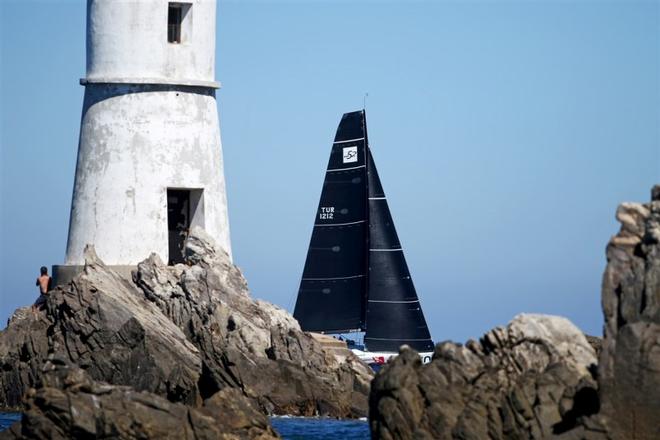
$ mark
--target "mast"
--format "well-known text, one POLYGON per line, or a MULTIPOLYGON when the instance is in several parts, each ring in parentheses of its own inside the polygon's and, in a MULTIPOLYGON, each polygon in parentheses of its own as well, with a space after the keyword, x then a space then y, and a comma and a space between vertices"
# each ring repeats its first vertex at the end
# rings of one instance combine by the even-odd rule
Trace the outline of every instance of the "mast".
POLYGON ((367 221, 367 232, 365 235, 365 250, 364 255, 366 272, 367 274, 364 287, 362 301, 362 323, 361 330, 366 332, 367 328, 368 293, 369 289, 369 273, 370 263, 369 254, 370 234, 369 232, 371 223, 370 222, 369 196, 369 184, 370 162, 368 158, 370 154, 370 150, 366 120, 366 96, 365 99, 365 105, 362 111, 362 117, 363 129, 365 140, 365 170, 367 178, 365 180, 365 195, 364 199, 365 207, 365 217, 367 221))

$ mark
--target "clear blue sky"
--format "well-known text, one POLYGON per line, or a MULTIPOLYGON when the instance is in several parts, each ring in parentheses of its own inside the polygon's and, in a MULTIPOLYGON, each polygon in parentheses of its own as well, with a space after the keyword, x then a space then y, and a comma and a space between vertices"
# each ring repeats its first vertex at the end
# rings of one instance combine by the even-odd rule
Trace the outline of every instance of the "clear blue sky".
MULTIPOLYGON (((218 94, 235 260, 247 276, 253 295, 292 309, 302 270, 332 139, 341 113, 361 108, 364 92, 368 92, 367 112, 372 147, 419 295, 435 340, 476 338, 492 326, 504 324, 520 311, 563 314, 589 333, 601 334, 600 288, 607 240, 619 229, 613 214, 621 201, 647 201, 652 184, 660 181, 660 1, 462 1, 414 2, 344 1, 276 2, 219 1, 218 16, 217 77, 224 85, 218 94)), ((39 266, 63 263, 76 156, 83 91, 77 80, 85 74, 85 1, 0 1, 1 220, 0 267, 0 326, 17 306, 30 304, 38 294, 34 282, 39 266)))

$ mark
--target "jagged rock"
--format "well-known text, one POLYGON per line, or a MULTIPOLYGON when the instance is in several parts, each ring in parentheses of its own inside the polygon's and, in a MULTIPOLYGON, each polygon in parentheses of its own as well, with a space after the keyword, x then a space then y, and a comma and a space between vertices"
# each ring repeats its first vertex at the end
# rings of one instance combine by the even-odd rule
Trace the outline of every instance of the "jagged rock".
POLYGON ((279 438, 270 426, 267 417, 260 412, 237 389, 226 389, 209 399, 200 408, 193 408, 180 403, 173 403, 164 398, 148 392, 138 392, 129 387, 108 385, 102 382, 94 382, 82 369, 46 364, 46 371, 38 388, 28 391, 23 419, 6 432, 0 433, 0 438, 29 440, 34 439, 54 440, 76 438, 102 438, 125 439, 151 438, 156 439, 258 439, 263 440, 279 438))
POLYGON ((519 314, 506 328, 495 328, 483 336, 479 342, 472 340, 463 345, 447 342, 437 344, 431 364, 422 365, 418 354, 405 346, 397 358, 387 364, 373 381, 370 398, 370 421, 372 437, 378 439, 463 439, 546 438, 554 436, 572 437, 574 428, 580 426, 582 438, 600 438, 604 430, 597 420, 592 421, 589 429, 585 430, 579 422, 586 416, 599 411, 596 383, 591 373, 596 363, 595 352, 579 329, 564 318, 552 316, 519 314))
POLYGON ((602 350, 602 338, 590 335, 585 335, 587 339, 587 340, 594 350, 596 354, 596 355, 599 359, 600 354, 602 350))
POLYGON ((591 365, 593 354, 586 346, 583 336, 560 321, 534 318, 523 326, 517 317, 506 329, 495 329, 484 336, 479 343, 472 341, 463 346, 447 342, 437 345, 432 363, 423 367, 411 350, 405 350, 374 379, 370 399, 371 428, 374 438, 499 438, 622 439, 659 439, 660 434, 660 184, 652 188, 651 203, 622 203, 615 214, 621 225, 619 233, 607 245, 607 265, 603 279, 602 304, 605 321, 603 338, 587 338, 600 359, 597 370, 591 365), (584 373, 588 370, 598 379, 584 373))
POLYGON ((607 247, 607 266, 603 279, 602 302, 605 319, 605 330, 599 368, 599 381, 604 412, 613 437, 617 439, 637 438, 642 439, 660 439, 660 184, 652 188, 652 201, 646 204, 624 203, 619 206, 616 216, 621 224, 620 232, 611 239, 607 247))
POLYGON ((202 396, 205 397, 227 386, 239 387, 249 396, 255 399, 265 411, 281 414, 352 416, 365 415, 371 371, 354 356, 341 363, 325 352, 317 341, 302 332, 296 320, 282 309, 266 302, 252 300, 249 296, 246 282, 238 269, 229 263, 226 255, 215 251, 206 233, 198 228, 193 228, 184 252, 193 266, 178 265, 173 269, 165 266, 155 254, 139 265, 133 281, 155 305, 184 331, 200 350, 202 359, 202 396))
POLYGON ((28 388, 35 385, 39 378, 49 350, 48 339, 46 335, 50 325, 49 321, 45 319, 38 319, 28 306, 16 310, 9 320, 7 328, 0 333, 0 386, 2 391, 0 395, 0 407, 8 411, 15 411, 20 410, 22 396, 28 388))
POLYGON ((49 294, 45 307, 35 313, 19 310, 0 334, 0 408, 19 407, 23 393, 39 382, 47 359, 75 364, 85 370, 92 379, 154 393, 171 401, 196 406, 227 388, 234 388, 255 401, 265 413, 354 417, 366 415, 368 388, 373 373, 353 355, 342 361, 324 351, 320 344, 301 330, 297 322, 285 311, 271 304, 250 298, 246 282, 239 269, 232 265, 227 255, 218 250, 203 229, 193 228, 186 246, 187 265, 166 266, 157 255, 152 255, 137 266, 132 281, 122 278, 101 262, 91 248, 87 250, 85 271, 68 285, 58 287, 49 294))
POLYGON ((40 378, 43 365, 47 359, 62 359, 82 367, 95 379, 134 387, 138 390, 150 391, 189 404, 196 404, 200 399, 197 387, 201 365, 197 348, 185 337, 184 333, 150 302, 144 299, 140 291, 103 265, 90 247, 86 251, 85 271, 70 284, 56 289, 50 293, 44 309, 33 312, 27 309, 18 312, 0 336, 0 362, 2 369, 0 376, 0 406, 15 407, 20 405, 21 397, 28 388, 34 387, 40 378), (22 318, 17 320, 18 313, 22 318))

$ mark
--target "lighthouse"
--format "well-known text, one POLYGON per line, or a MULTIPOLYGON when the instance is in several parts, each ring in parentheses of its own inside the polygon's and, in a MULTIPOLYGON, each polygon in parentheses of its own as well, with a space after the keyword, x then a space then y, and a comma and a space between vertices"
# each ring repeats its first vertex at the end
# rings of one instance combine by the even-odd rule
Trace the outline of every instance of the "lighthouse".
POLYGON ((215 77, 216 0, 191 0, 184 2, 161 0, 87 0, 87 55, 86 76, 79 82, 85 87, 74 188, 72 198, 65 264, 53 268, 58 282, 66 281, 82 269, 84 263, 83 250, 88 243, 94 245, 97 254, 107 264, 120 269, 131 268, 154 252, 171 265, 182 261, 186 232, 193 226, 202 226, 231 257, 227 204, 216 94, 220 86, 215 77))

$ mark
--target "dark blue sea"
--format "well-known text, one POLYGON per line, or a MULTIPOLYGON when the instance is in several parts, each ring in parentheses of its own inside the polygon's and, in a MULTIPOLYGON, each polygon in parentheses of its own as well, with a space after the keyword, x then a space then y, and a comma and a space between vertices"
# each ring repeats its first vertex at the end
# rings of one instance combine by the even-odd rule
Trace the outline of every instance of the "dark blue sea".
POLYGON ((7 429, 10 426, 21 418, 21 413, 10 413, 0 412, 0 431, 7 429))
POLYGON ((370 438, 368 422, 365 420, 340 420, 325 418, 281 417, 271 417, 271 422, 275 430, 286 440, 364 440, 370 438))
MULTIPOLYGON (((284 439, 289 440, 364 440, 369 439, 369 430, 367 421, 353 420, 339 420, 323 418, 281 417, 272 417, 271 421, 274 428, 284 439)), ((16 421, 20 419, 21 413, 0 413, 0 431, 6 429, 16 421)))

